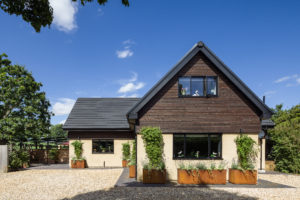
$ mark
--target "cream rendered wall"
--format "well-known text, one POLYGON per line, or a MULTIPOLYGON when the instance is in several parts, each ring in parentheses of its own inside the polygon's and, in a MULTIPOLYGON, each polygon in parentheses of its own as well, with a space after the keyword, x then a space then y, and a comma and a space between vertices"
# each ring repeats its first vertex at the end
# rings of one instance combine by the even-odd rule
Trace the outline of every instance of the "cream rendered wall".
MULTIPOLYGON (((86 160, 88 167, 103 167, 105 161, 105 166, 108 167, 122 167, 122 144, 127 142, 131 143, 130 144, 132 148, 132 144, 133 140, 123 139, 114 139, 114 153, 112 154, 93 154, 92 151, 92 139, 82 139, 79 141, 83 142, 83 153, 82 155, 86 160)), ((70 145, 69 150, 69 165, 71 165, 71 160, 75 155, 73 146, 70 144, 75 140, 69 140, 70 145)))
MULTIPOLYGON (((173 160, 173 134, 163 134, 164 143, 164 147, 165 161, 168 179, 172 181, 177 180, 177 169, 181 163, 188 164, 195 164, 199 162, 206 163, 207 166, 210 166, 210 162, 214 162, 217 166, 222 160, 173 160)), ((228 169, 231 165, 233 159, 237 160, 236 145, 233 140, 240 134, 222 134, 222 151, 223 162, 226 162, 228 169)), ((139 133, 137 136, 137 179, 142 182, 142 172, 143 166, 147 161, 143 141, 139 133)), ((258 137, 258 134, 247 134, 253 139, 259 144, 258 137)), ((259 168, 260 156, 260 151, 258 151, 258 155, 256 167, 259 168)), ((263 150, 263 160, 264 162, 264 155, 265 155, 263 150)), ((263 170, 265 165, 263 162, 263 170)), ((264 143, 263 144, 263 148, 264 150, 264 143)), ((257 146, 259 149, 259 145, 257 146)))

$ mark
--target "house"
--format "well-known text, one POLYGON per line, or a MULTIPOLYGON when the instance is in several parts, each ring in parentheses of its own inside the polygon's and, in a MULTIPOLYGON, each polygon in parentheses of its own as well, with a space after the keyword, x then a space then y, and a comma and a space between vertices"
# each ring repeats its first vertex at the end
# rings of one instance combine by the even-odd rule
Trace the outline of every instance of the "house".
MULTIPOLYGON (((78 98, 63 128, 68 131, 70 141, 80 139, 83 143, 84 155, 89 167, 108 166, 121 166, 121 144, 136 139, 137 143, 137 179, 141 181, 143 165, 146 161, 146 155, 140 133, 141 127, 148 126, 159 126, 163 132, 165 160, 168 180, 177 180, 177 169, 180 163, 195 163, 200 161, 208 163, 213 162, 217 163, 224 161, 230 167, 232 161, 237 158, 236 148, 234 140, 241 133, 249 135, 259 144, 260 152, 256 167, 264 170, 265 162, 265 141, 262 135, 259 139, 263 122, 271 117, 272 113, 271 109, 246 86, 210 49, 204 43, 199 42, 155 85, 140 99, 136 98, 78 98)), ((73 158, 73 150, 71 146, 70 151, 70 158, 73 158)), ((264 123, 264 127, 268 127, 268 123, 264 123)))

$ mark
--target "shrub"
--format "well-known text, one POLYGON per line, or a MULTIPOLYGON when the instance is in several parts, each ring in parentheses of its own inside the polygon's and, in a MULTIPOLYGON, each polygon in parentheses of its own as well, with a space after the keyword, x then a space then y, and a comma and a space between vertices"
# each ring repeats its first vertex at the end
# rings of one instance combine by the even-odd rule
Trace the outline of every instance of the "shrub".
POLYGON ((144 145, 147 156, 149 162, 146 167, 149 169, 158 169, 160 170, 165 169, 165 166, 163 158, 163 149, 164 145, 162 133, 159 127, 142 127, 141 132, 142 138, 144 142, 144 145))
POLYGON ((74 148, 74 152, 76 156, 77 157, 73 157, 72 160, 81 160, 83 159, 82 156, 83 151, 82 146, 83 143, 77 140, 71 143, 71 144, 74 148))
POLYGON ((255 163, 257 156, 257 149, 255 148, 256 143, 253 139, 246 135, 242 135, 242 134, 236 138, 235 141, 237 149, 238 158, 239 166, 244 170, 253 170, 254 168, 253 162, 254 163, 255 163))
POLYGON ((207 170, 207 168, 205 164, 203 163, 197 163, 196 165, 196 169, 201 170, 207 170))
POLYGON ((130 144, 128 143, 123 143, 122 146, 122 152, 123 160, 129 160, 130 158, 130 144))
POLYGON ((9 155, 9 167, 12 169, 16 170, 23 167, 23 164, 29 163, 30 159, 30 156, 28 152, 18 148, 13 148, 11 153, 9 155))
POLYGON ((130 162, 128 164, 129 166, 134 165, 136 165, 136 141, 134 140, 133 142, 131 155, 130 162))
POLYGON ((49 152, 49 158, 55 161, 56 163, 58 161, 59 153, 58 149, 51 149, 49 152))

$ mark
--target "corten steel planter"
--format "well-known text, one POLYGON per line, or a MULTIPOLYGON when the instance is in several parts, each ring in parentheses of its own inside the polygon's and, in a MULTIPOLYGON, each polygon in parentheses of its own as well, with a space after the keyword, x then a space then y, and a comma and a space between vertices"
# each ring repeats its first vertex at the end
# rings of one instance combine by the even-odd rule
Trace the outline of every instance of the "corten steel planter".
POLYGON ((229 169, 229 182, 235 184, 257 184, 257 170, 243 170, 245 171, 234 169, 229 169))
POLYGON ((136 176, 136 165, 130 165, 129 168, 129 178, 135 178, 136 176))
POLYGON ((166 182, 166 170, 151 170, 143 169, 143 183, 146 184, 165 184, 166 182))
POLYGON ((85 168, 85 160, 71 160, 71 168, 85 168))
POLYGON ((126 160, 122 160, 122 166, 123 168, 128 167, 128 161, 126 160))
POLYGON ((199 183, 198 178, 197 170, 190 170, 178 169, 177 176, 177 182, 180 184, 197 184, 199 183))
POLYGON ((178 183, 183 184, 226 184, 226 170, 182 170, 178 169, 178 183))

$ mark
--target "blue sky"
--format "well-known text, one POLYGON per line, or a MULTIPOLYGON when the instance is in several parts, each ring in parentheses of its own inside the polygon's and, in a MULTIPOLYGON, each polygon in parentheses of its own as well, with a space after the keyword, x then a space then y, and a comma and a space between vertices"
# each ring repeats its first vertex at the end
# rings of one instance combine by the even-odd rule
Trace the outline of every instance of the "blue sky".
POLYGON ((111 0, 104 6, 100 6, 94 2, 83 7, 79 4, 71 4, 71 0, 49 0, 54 9, 54 22, 50 28, 43 28, 41 33, 36 33, 31 26, 19 17, 9 15, 0 10, 0 53, 5 52, 14 63, 26 66, 28 70, 32 72, 36 80, 43 83, 43 88, 52 104, 52 109, 56 116, 52 118, 52 123, 55 124, 65 120, 77 97, 99 97, 142 96, 197 42, 201 40, 222 60, 260 97, 266 94, 267 104, 271 107, 283 102, 286 108, 300 103, 300 1, 242 1, 200 0, 182 1, 176 0, 170 1, 132 1, 129 8, 122 6, 120 2, 111 0))

